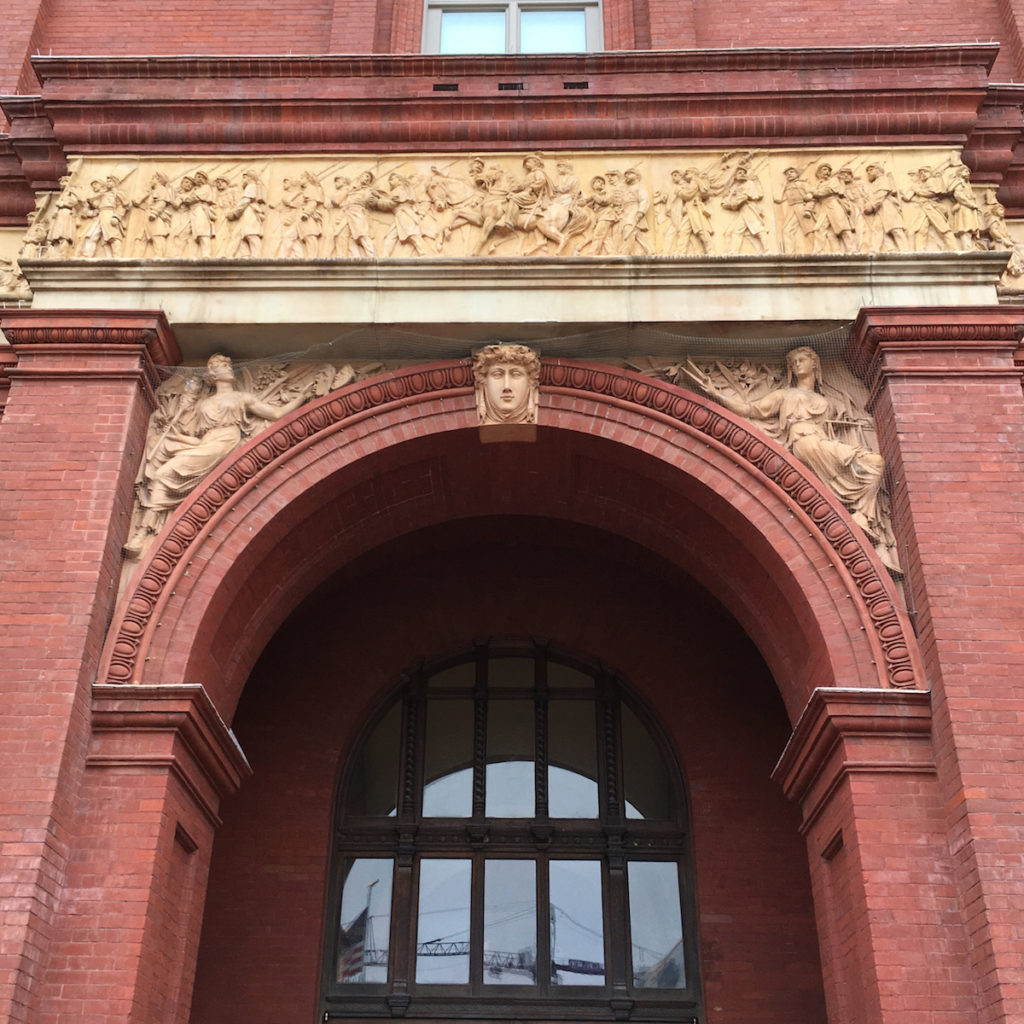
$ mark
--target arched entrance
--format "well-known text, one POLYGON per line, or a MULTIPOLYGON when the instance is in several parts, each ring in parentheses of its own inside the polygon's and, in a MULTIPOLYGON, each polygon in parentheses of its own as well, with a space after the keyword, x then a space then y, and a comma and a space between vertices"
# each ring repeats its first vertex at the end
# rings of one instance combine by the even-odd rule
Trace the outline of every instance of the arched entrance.
MULTIPOLYGON (((445 652, 486 635, 543 638, 599 655, 658 722, 687 785, 693 853, 695 958, 709 1021, 718 1013, 788 1024, 816 1024, 823 1016, 821 974, 799 812, 768 777, 791 728, 767 667, 739 626, 702 587, 651 551, 600 529, 541 517, 487 516, 431 526, 378 546, 341 570, 307 599, 278 631, 251 675, 233 723, 255 775, 222 808, 224 823, 216 838, 192 1020, 199 1022, 241 1012, 253 1022, 303 1021, 315 1015, 321 994, 321 954, 334 937, 329 897, 331 856, 357 849, 350 837, 331 834, 336 787, 367 726, 403 686, 403 669, 415 669, 417 652, 445 652)), ((483 835, 478 848, 461 825, 451 831, 448 856, 468 847, 485 857, 493 846, 483 835)), ((525 853, 549 857, 552 847, 541 834, 525 853)), ((659 850, 626 846, 622 856, 655 856, 659 850)), ((548 1007, 544 1020, 566 1011, 548 1007)))
MULTIPOLYGON (((236 929, 260 940, 260 954, 235 961, 255 993, 274 978, 273 965, 256 966, 266 952, 279 965, 303 957, 285 991, 293 1005, 315 1006, 318 986, 300 980, 320 962, 331 799, 338 770, 357 729, 412 660, 459 647, 482 635, 545 636, 616 665, 672 734, 680 762, 693 755, 695 736, 714 745, 708 779, 729 780, 735 751, 759 751, 757 763, 738 789, 725 785, 695 842, 696 860, 740 873, 710 886, 730 895, 699 929, 707 999, 764 1017, 763 994, 773 986, 790 1016, 796 991, 820 1019, 820 980, 797 817, 768 778, 772 766, 816 686, 911 687, 921 678, 918 658, 885 572, 847 514, 802 466, 729 414, 668 386, 602 367, 557 363, 544 365, 537 442, 480 445, 467 363, 397 372, 311 404, 237 452, 186 502, 128 590, 108 640, 103 677, 107 682, 202 683, 225 720, 262 691, 270 717, 247 738, 243 720, 236 722, 260 777, 260 729, 298 728, 285 745, 265 753, 279 767, 277 789, 245 786, 219 837, 206 947, 241 951, 246 944, 236 929), (301 928, 278 940, 276 921, 215 910, 219 898, 241 906, 224 876, 304 887, 301 928), (308 810, 304 822, 278 818, 287 846, 257 856, 250 836, 268 824, 267 808, 308 810), (319 621, 319 632, 279 649, 268 644, 298 607, 298 620, 319 621), (330 736, 305 732, 332 703, 345 711, 330 736), (336 619, 325 618, 321 597, 337 585, 348 602, 336 619), (683 691, 699 710, 713 693, 719 716, 687 715, 679 697, 683 691), (255 666, 264 649, 279 660, 271 685, 255 666), (668 589, 657 609, 643 591, 650 581, 668 589), (768 878, 778 890, 768 909, 755 910, 768 878), (298 765, 317 768, 308 792, 296 781, 298 765), (439 549, 451 554, 431 570, 421 561, 439 549), (794 948, 778 941, 780 921, 796 936, 794 948), (680 661, 699 670, 681 684, 680 661), (276 883, 262 875, 266 864, 277 865, 276 883), (623 603, 620 578, 637 600, 623 603), (320 681, 310 690, 294 683, 314 676, 320 681), (786 966, 795 947, 802 969, 786 966), (286 690, 287 708, 269 686, 286 690), (749 975, 734 970, 756 960, 749 975)), ((200 999, 231 989, 200 976, 200 999)), ((249 894, 250 907, 262 907, 259 885, 249 894)), ((226 962, 211 958, 215 977, 223 977, 226 962)), ((278 1005, 267 991, 259 1006, 278 1005)))

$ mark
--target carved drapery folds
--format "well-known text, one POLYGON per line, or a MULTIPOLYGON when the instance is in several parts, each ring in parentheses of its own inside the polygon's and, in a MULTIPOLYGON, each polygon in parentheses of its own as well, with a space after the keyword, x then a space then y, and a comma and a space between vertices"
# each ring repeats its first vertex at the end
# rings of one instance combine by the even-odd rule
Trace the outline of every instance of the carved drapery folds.
POLYGON ((900 570, 888 495, 884 489, 884 461, 877 451, 873 419, 863 406, 863 395, 847 371, 839 386, 823 375, 821 361, 816 351, 802 345, 788 352, 783 363, 753 358, 699 358, 639 367, 646 374, 698 389, 745 419, 793 453, 836 495, 871 541, 886 567, 898 574, 900 570))
POLYGON ((236 373, 229 357, 218 354, 209 359, 205 371, 177 371, 156 390, 157 407, 151 415, 144 454, 136 479, 136 493, 131 528, 123 553, 130 559, 139 559, 171 514, 197 485, 236 448, 277 420, 309 400, 381 370, 382 364, 372 364, 357 369, 350 365, 337 366, 325 362, 261 363, 243 367, 236 373))
POLYGON ((836 254, 1003 249, 1014 247, 992 187, 973 186, 958 153, 921 148, 836 151, 610 152, 549 155, 286 157, 198 162, 157 158, 75 160, 60 192, 41 194, 21 251, 24 257, 51 259, 279 259, 283 260, 532 256, 647 256, 696 257, 745 254, 836 254))

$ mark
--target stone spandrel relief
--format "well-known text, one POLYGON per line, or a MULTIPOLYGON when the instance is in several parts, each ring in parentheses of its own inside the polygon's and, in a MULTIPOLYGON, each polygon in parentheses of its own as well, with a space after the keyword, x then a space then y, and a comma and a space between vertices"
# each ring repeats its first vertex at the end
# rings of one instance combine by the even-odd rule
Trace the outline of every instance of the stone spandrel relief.
POLYGON ((900 572, 888 496, 884 490, 884 459, 877 453, 873 422, 849 382, 846 387, 833 385, 824 377, 820 358, 811 348, 800 346, 788 352, 783 363, 751 358, 693 358, 674 363, 655 362, 637 368, 646 373, 702 392, 744 418, 792 452, 821 479, 851 513, 852 518, 867 535, 886 566, 895 573, 900 572))
POLYGON ((959 154, 946 149, 877 149, 849 151, 796 151, 501 153, 487 155, 302 157, 185 160, 84 158, 77 161, 58 192, 43 194, 24 239, 24 256, 54 260, 157 259, 373 260, 385 259, 662 256, 680 258, 762 254, 851 256, 863 253, 976 251, 1007 248, 1003 222, 988 188, 973 185, 959 154))
POLYGON ((309 400, 381 371, 384 364, 375 363, 357 367, 320 362, 266 363, 245 366, 236 372, 229 357, 217 354, 209 359, 205 371, 175 373, 156 390, 157 406, 150 419, 145 448, 135 483, 136 494, 131 527, 124 551, 126 558, 139 559, 172 513, 210 472, 244 442, 309 400))

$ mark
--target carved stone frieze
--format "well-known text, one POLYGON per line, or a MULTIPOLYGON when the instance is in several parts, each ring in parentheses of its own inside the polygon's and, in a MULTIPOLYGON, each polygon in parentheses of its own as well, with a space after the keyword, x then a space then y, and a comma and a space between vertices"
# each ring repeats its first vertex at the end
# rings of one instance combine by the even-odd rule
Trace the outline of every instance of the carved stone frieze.
POLYGON ((1012 248, 1002 211, 990 187, 974 186, 957 151, 891 148, 830 151, 650 151, 440 156, 422 155, 216 159, 78 158, 57 193, 41 193, 21 249, 33 259, 202 259, 339 260, 389 258, 540 256, 635 256, 703 257, 717 255, 884 253, 910 251, 975 251, 1012 248))
POLYGON ((683 386, 695 387, 745 419, 793 453, 839 498, 859 527, 866 533, 885 565, 894 572, 900 572, 889 499, 884 489, 884 461, 877 450, 873 419, 864 407, 864 394, 849 374, 839 387, 825 379, 819 354, 807 347, 797 347, 787 354, 783 363, 753 358, 699 358, 674 363, 652 364, 641 371, 683 386))
POLYGON ((307 401, 383 369, 379 362, 357 369, 350 365, 338 367, 330 363, 267 363, 248 365, 236 373, 228 356, 214 355, 208 361, 206 370, 176 372, 156 390, 157 407, 150 418, 145 449, 136 479, 132 525, 123 553, 130 559, 137 559, 144 553, 171 513, 220 462, 245 441, 307 401))

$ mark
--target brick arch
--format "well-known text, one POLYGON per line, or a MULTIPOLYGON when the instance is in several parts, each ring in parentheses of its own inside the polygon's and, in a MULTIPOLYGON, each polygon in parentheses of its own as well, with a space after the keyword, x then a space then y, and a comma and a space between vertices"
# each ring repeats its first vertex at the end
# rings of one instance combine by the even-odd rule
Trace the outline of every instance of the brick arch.
POLYGON ((353 558, 391 538, 450 519, 511 514, 569 519, 611 530, 659 552, 703 583, 733 614, 762 651, 794 719, 816 686, 924 688, 919 656, 889 579, 870 546, 835 498, 790 455, 727 411, 678 388, 614 368, 567 361, 545 361, 541 379, 541 427, 535 444, 479 444, 470 364, 460 361, 398 371, 345 389, 301 408, 236 452, 185 502, 149 553, 119 605, 106 644, 100 679, 112 683, 202 682, 229 719, 255 659, 284 618, 315 586, 353 558))

